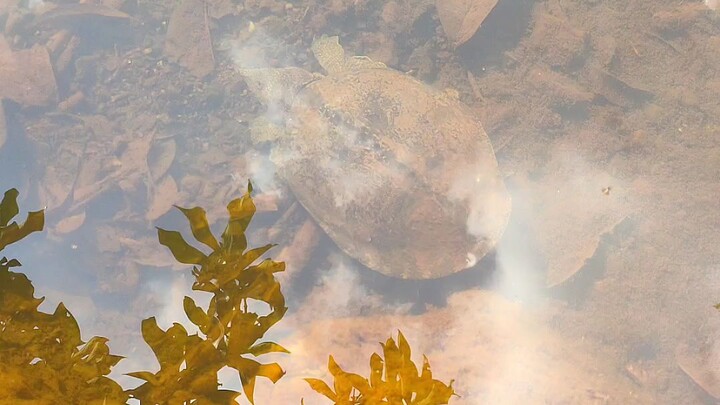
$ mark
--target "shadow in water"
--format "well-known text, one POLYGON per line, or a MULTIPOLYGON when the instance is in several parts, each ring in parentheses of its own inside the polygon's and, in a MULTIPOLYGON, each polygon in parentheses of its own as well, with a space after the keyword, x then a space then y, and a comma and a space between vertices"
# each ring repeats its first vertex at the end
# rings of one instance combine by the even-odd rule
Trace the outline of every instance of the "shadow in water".
POLYGON ((510 49, 515 48, 528 31, 533 10, 537 2, 533 0, 500 0, 475 34, 469 41, 459 47, 456 52, 460 57, 460 61, 470 69, 477 72, 487 65, 502 65, 505 61, 504 53, 510 49))

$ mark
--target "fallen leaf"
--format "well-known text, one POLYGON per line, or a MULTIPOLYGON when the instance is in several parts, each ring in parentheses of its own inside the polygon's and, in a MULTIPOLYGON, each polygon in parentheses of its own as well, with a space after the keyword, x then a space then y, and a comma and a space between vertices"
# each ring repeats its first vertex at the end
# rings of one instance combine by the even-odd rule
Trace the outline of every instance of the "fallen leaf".
POLYGON ((40 201, 51 210, 63 205, 71 194, 79 172, 79 167, 83 159, 90 134, 82 122, 71 116, 59 114, 57 115, 50 115, 32 122, 26 127, 25 134, 35 150, 36 156, 41 156, 39 171, 41 175, 37 184, 40 201))
POLYGON ((7 98, 24 105, 35 106, 41 106, 57 102, 57 87, 55 78, 47 49, 43 46, 37 45, 29 49, 14 52, 4 37, 0 36, 0 84, 0 99, 7 98))
POLYGON ((211 17, 215 19, 219 19, 229 15, 234 15, 238 13, 238 8, 232 0, 205 0, 208 8, 208 13, 211 17))
POLYGON ((166 176, 157 186, 152 197, 152 201, 146 215, 146 220, 153 221, 168 212, 173 205, 178 201, 178 189, 175 180, 170 176, 166 176))
POLYGON ((66 217, 59 221, 54 228, 54 233, 61 234, 65 234, 70 233, 80 228, 84 222, 86 217, 85 210, 77 214, 67 217, 66 217))
POLYGON ((187 69, 195 76, 201 78, 212 72, 215 66, 215 62, 208 22, 209 18, 204 0, 184 0, 174 10, 170 18, 167 32, 164 52, 171 59, 187 69))
POLYGON ((437 11, 443 28, 446 34, 456 48, 469 40, 479 28, 483 22, 496 5, 499 0, 437 0, 436 5, 437 11))
POLYGON ((122 250, 124 258, 135 263, 143 266, 158 267, 170 267, 174 269, 187 269, 187 267, 177 262, 168 249, 162 249, 158 244, 157 239, 153 238, 134 239, 126 237, 120 236, 115 241, 118 243, 122 250))
POLYGON ((562 149, 567 146, 560 144, 555 147, 552 160, 546 166, 546 175, 538 180, 528 182, 520 188, 527 193, 527 198, 514 198, 517 211, 528 209, 528 225, 540 252, 545 258, 548 266, 546 284, 550 287, 563 283, 583 267, 586 261, 594 255, 603 236, 610 232, 632 212, 633 208, 628 197, 630 193, 621 180, 612 176, 603 170, 585 162, 573 152, 562 149), (602 190, 609 186, 611 190, 607 195, 602 190), (529 203, 527 207, 519 206, 524 202, 529 203))
POLYGON ((96 19, 100 18, 120 20, 129 19, 129 15, 114 8, 101 4, 95 4, 88 2, 77 2, 79 3, 59 4, 54 4, 43 8, 43 12, 39 14, 33 22, 33 26, 38 27, 49 27, 61 25, 72 26, 76 26, 86 19, 96 19))
POLYGON ((281 197, 276 193, 262 193, 264 194, 259 194, 253 198, 256 205, 257 212, 274 212, 278 210, 278 201, 281 197))
POLYGON ((147 159, 149 168, 153 181, 157 181, 165 175, 171 166, 175 158, 176 152, 176 143, 174 139, 171 138, 166 140, 156 142, 152 146, 147 159))
POLYGON ((111 150, 92 157, 92 160, 84 161, 80 171, 79 179, 83 179, 82 183, 78 181, 73 192, 73 205, 71 209, 74 209, 94 198, 105 191, 119 184, 124 189, 130 188, 144 175, 148 174, 147 158, 154 136, 153 132, 145 135, 137 134, 130 140, 122 144, 124 151, 119 159, 115 158, 111 150))
POLYGON ((676 362, 683 372, 689 377, 703 390, 709 395, 716 399, 720 399, 720 369, 717 362, 712 360, 718 356, 709 355, 708 353, 691 352, 690 348, 686 345, 682 344, 677 347, 675 355, 676 362))
POLYGON ((17 4, 21 1, 19 0, 0 0, 0 16, 2 16, 6 14, 9 10, 17 6, 17 4))

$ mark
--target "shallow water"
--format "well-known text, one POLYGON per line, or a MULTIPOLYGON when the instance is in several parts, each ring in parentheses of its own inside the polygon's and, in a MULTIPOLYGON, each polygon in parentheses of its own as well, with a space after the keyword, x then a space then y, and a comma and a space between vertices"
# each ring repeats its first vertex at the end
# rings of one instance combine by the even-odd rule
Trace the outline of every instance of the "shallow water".
MULTIPOLYGON (((0 19, 13 52, 46 46, 52 71, 40 60, 0 51, 0 63, 35 74, 29 83, 11 69, 1 70, 7 136, 0 136, 0 187, 19 189, 21 212, 46 207, 46 229, 1 252, 19 259, 49 313, 62 301, 77 319, 84 338, 107 335, 112 353, 127 356, 109 374, 127 389, 139 383, 124 372, 158 369, 151 351, 140 336, 140 321, 153 315, 164 330, 177 321, 194 331, 181 306, 186 294, 205 304, 204 294, 192 291, 191 266, 178 264, 158 241, 156 227, 181 231, 189 238, 187 222, 172 205, 205 207, 216 235, 224 230, 227 202, 244 194, 247 179, 253 180, 259 210, 249 229, 250 244, 279 243, 267 256, 288 261, 288 271, 279 277, 290 310, 267 336, 293 353, 269 356, 288 372, 276 385, 258 380, 255 403, 322 403, 321 396, 310 391, 302 377, 328 378, 327 356, 332 353, 344 369, 367 376, 369 356, 401 328, 418 364, 426 353, 436 379, 451 381, 460 395, 449 403, 715 403, 720 396, 720 360, 715 344, 720 325, 718 269, 720 261, 720 20, 713 2, 500 1, 466 43, 453 47, 451 36, 459 27, 443 26, 433 2, 420 0, 374 1, 216 2, 202 13, 188 0, 182 6, 196 11, 182 14, 174 2, 113 2, 114 9, 72 6, 48 12, 49 2, 22 11, 0 4, 0 19), (275 226, 294 201, 268 159, 274 143, 252 146, 253 125, 259 117, 282 122, 282 113, 262 105, 235 72, 235 68, 296 66, 321 72, 309 49, 314 37, 337 34, 348 55, 366 55, 441 90, 452 88, 485 126, 514 203, 509 225, 495 251, 471 269, 437 280, 406 281, 380 275, 346 256, 321 232, 316 250, 287 250, 308 215, 302 211, 275 226), (34 89, 41 97, 20 96, 14 85, 34 89), (43 81, 55 82, 56 90, 31 87, 43 81)), ((237 375, 223 370, 223 385, 238 389, 237 375)))

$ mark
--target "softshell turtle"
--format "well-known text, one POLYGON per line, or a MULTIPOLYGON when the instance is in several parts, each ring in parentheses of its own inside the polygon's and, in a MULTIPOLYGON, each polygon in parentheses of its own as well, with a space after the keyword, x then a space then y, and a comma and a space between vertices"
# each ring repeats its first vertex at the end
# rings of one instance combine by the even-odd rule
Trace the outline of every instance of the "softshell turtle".
POLYGON ((268 105, 266 120, 276 122, 272 159, 277 166, 277 172, 302 205, 342 251, 369 268, 390 276, 411 279, 439 278, 472 266, 495 246, 505 229, 511 208, 510 198, 500 175, 492 146, 481 124, 471 110, 456 98, 438 91, 408 75, 365 57, 346 57, 337 37, 323 37, 313 42, 312 51, 327 75, 314 74, 299 68, 240 69, 248 88, 268 105))

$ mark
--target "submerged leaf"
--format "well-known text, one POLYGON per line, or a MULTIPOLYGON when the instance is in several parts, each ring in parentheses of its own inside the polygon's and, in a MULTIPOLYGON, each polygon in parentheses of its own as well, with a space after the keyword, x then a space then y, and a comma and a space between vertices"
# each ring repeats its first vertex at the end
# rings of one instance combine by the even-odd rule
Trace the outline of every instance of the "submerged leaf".
POLYGON ((29 212, 27 217, 22 226, 19 226, 14 222, 8 226, 0 228, 0 250, 4 249, 5 247, 22 239, 31 233, 43 230, 44 224, 44 211, 37 211, 33 212, 29 212))
POLYGON ((313 390, 325 396, 334 402, 338 402, 338 399, 336 395, 328 385, 323 381, 319 379, 311 378, 303 378, 310 386, 313 390))
POLYGON ((333 356, 329 356, 328 368, 334 379, 334 390, 321 380, 310 378, 305 379, 313 390, 329 398, 337 405, 403 404, 408 405, 434 405, 447 404, 454 392, 452 388, 452 382, 448 385, 433 379, 427 359, 423 356, 424 362, 421 376, 410 358, 411 351, 410 346, 402 333, 398 330, 398 345, 391 337, 383 345, 385 360, 375 353, 370 358, 371 375, 369 381, 359 375, 343 371, 335 361, 333 356))
POLYGON ((6 191, 2 200, 0 203, 0 227, 5 227, 13 217, 14 218, 19 212, 19 208, 17 202, 17 198, 19 195, 18 189, 13 188, 6 191))
POLYGON ((275 352, 290 353, 287 349, 276 343, 272 342, 263 342, 258 344, 251 347, 251 348, 247 351, 255 356, 259 356, 263 354, 271 353, 275 352))
POLYGON ((248 355, 258 356, 275 352, 288 353, 287 349, 274 342, 259 342, 263 335, 286 313, 285 301, 274 273, 284 270, 284 264, 266 260, 257 265, 252 264, 274 245, 270 244, 245 251, 247 244, 245 232, 255 212, 255 206, 250 195, 253 186, 249 183, 247 192, 243 197, 228 203, 229 220, 220 244, 212 234, 205 210, 199 207, 188 209, 178 207, 188 219, 194 238, 214 250, 210 255, 206 255, 186 242, 178 232, 158 229, 159 242, 168 247, 180 262, 197 265, 191 270, 194 277, 193 289, 212 293, 207 310, 201 309, 191 297, 184 297, 183 309, 192 323, 198 326, 205 337, 195 334, 191 336, 178 324, 163 332, 152 317, 143 321, 143 336, 154 352, 162 368, 155 374, 132 374, 147 381, 130 393, 142 403, 231 403, 239 393, 234 391, 218 390, 217 372, 226 366, 237 369, 247 399, 253 404, 256 377, 263 377, 275 383, 286 373, 277 363, 264 364, 244 357, 248 355), (270 306, 272 312, 262 316, 249 311, 248 300, 261 300, 270 306), (181 369, 183 361, 187 366, 181 369))
POLYGON ((175 231, 168 231, 157 227, 159 242, 170 249, 174 257, 180 262, 186 264, 201 264, 208 258, 205 254, 187 243, 179 232, 175 231))
POLYGON ((206 211, 200 207, 195 207, 191 209, 188 209, 176 206, 186 217, 190 224, 192 233, 196 240, 204 244, 214 250, 220 249, 220 245, 212 234, 210 228, 206 215, 206 211))
POLYGON ((211 322, 209 317, 200 307, 196 305, 194 301, 191 297, 185 296, 183 302, 183 306, 186 314, 189 320, 196 325, 202 330, 209 327, 211 322))
POLYGON ((247 193, 241 198, 233 200, 228 204, 227 209, 230 216, 227 227, 222 235, 223 243, 223 247, 231 251, 243 252, 247 246, 247 241, 245 236, 245 232, 256 210, 254 203, 250 195, 252 191, 252 186, 249 181, 247 193))
POLYGON ((499 0, 437 0, 436 3, 437 12, 443 29, 448 37, 456 48, 469 40, 475 33, 489 14, 497 4, 499 0))

